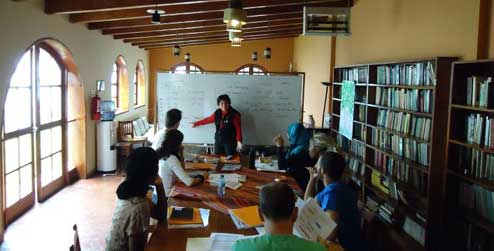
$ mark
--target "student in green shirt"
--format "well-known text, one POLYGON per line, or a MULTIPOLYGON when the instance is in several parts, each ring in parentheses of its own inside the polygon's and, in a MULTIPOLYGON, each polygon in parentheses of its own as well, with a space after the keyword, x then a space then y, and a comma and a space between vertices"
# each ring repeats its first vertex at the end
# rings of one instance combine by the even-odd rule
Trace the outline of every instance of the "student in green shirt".
POLYGON ((264 225, 266 233, 262 236, 238 240, 233 247, 233 251, 322 251, 326 251, 325 247, 318 243, 306 240, 293 235, 292 231, 294 223, 297 217, 297 211, 295 208, 296 197, 293 191, 287 184, 280 182, 275 182, 264 186, 260 192, 260 210, 264 218, 264 225))

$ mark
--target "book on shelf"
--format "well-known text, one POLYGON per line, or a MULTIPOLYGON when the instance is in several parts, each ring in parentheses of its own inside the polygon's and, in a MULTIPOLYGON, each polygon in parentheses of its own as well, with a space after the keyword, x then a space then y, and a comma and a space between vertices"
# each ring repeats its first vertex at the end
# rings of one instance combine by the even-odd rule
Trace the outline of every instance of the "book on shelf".
POLYGON ((429 145, 425 143, 420 143, 412 139, 406 138, 401 137, 397 135, 393 135, 383 131, 373 128, 372 143, 375 146, 381 148, 385 150, 389 150, 398 155, 401 156, 425 166, 429 164, 429 145))
POLYGON ((350 158, 349 160, 348 167, 352 170, 353 174, 359 177, 363 177, 365 172, 365 165, 360 161, 354 158, 350 158))
POLYGON ((366 130, 364 125, 355 123, 354 124, 353 134, 354 138, 355 138, 361 141, 365 141, 366 137, 366 130))
POLYGON ((457 155, 457 171, 462 174, 478 179, 487 179, 494 182, 494 154, 487 153, 482 151, 461 146, 457 146, 460 148, 460 151, 457 155))
POLYGON ((491 77, 472 76, 467 78, 467 94, 466 101, 467 105, 480 107, 485 108, 494 108, 494 87, 493 78, 491 77))
POLYGON ((407 136, 409 136, 427 141, 429 140, 431 133, 432 119, 419 116, 415 116, 409 113, 389 111, 390 110, 381 110, 381 108, 378 112, 377 125, 379 127, 387 129, 401 133, 407 136))
POLYGON ((494 223, 494 192, 477 185, 473 185, 461 182, 459 186, 459 194, 458 199, 459 205, 468 210, 473 210, 476 214, 481 216, 487 220, 492 224, 494 223))
POLYGON ((459 243, 463 248, 461 249, 468 251, 490 251, 494 250, 494 236, 488 232, 484 229, 478 227, 471 223, 462 221, 457 221, 456 223, 455 230, 457 238, 456 239, 461 243, 459 243))
POLYGON ((422 245, 425 245, 425 228, 407 216, 405 219, 403 226, 403 230, 417 241, 422 245))
POLYGON ((340 78, 341 80, 345 80, 354 81, 360 83, 367 83, 368 76, 368 72, 366 67, 357 67, 359 68, 341 69, 340 72, 340 78))
POLYGON ((365 108, 366 110, 365 106, 357 105, 355 107, 355 117, 356 117, 358 121, 363 122, 365 122, 365 108))
POLYGON ((494 117, 484 116, 480 114, 471 114, 467 117, 466 126, 466 133, 467 143, 486 147, 487 148, 494 148, 494 117))
POLYGON ((430 86, 435 85, 435 79, 434 66, 431 60, 426 62, 409 63, 403 64, 387 65, 377 66, 377 84, 398 85, 430 86))
POLYGON ((363 143, 356 141, 352 141, 351 146, 351 153, 352 153, 362 158, 363 158, 365 151, 365 145, 363 143))
POLYGON ((375 99, 376 105, 379 105, 388 107, 408 110, 427 113, 431 113, 433 109, 433 96, 431 90, 410 90, 395 88, 391 89, 391 88, 376 87, 376 95, 375 99))

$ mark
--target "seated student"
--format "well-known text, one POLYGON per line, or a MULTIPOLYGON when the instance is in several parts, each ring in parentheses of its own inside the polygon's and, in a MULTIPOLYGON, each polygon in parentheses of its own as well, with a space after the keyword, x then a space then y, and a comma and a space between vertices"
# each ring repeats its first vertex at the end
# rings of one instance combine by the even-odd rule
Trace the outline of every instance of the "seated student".
POLYGON ((118 199, 115 211, 112 220, 112 224, 109 232, 106 238, 106 251, 123 251, 127 250, 132 251, 138 251, 143 250, 146 242, 150 219, 150 204, 146 196, 149 189, 149 185, 153 183, 158 173, 158 157, 155 151, 149 147, 142 147, 134 150, 128 158, 125 168, 126 178, 118 187, 116 192, 118 199))
POLYGON ((312 159, 309 155, 308 148, 309 146, 310 134, 301 123, 294 123, 289 125, 287 134, 291 146, 285 152, 283 138, 279 135, 273 140, 278 149, 278 165, 280 170, 287 170, 293 177, 302 190, 305 190, 309 177, 309 173, 305 167, 314 166, 317 161, 312 159))
POLYGON ((232 251, 272 251, 276 250, 291 251, 323 251, 327 249, 319 243, 309 241, 292 235, 293 226, 297 217, 297 211, 295 208, 296 197, 293 191, 286 183, 279 182, 275 182, 267 185, 263 186, 260 192, 260 209, 263 217, 266 234, 258 237, 242 239, 237 241, 233 247, 232 251))
POLYGON ((184 169, 183 154, 183 147, 182 143, 184 136, 178 129, 167 130, 161 146, 157 150, 159 158, 159 174, 162 179, 163 184, 166 196, 168 197, 174 185, 178 179, 188 186, 199 184, 205 179, 199 175, 194 178, 189 177, 184 169))
POLYGON ((158 131, 154 137, 154 140, 152 144, 152 148, 156 150, 160 147, 164 138, 166 131, 179 128, 182 116, 182 112, 180 110, 176 109, 171 109, 166 112, 165 128, 162 129, 158 131))
POLYGON ((323 191, 317 194, 315 198, 323 209, 338 225, 336 232, 336 236, 343 247, 345 251, 361 251, 366 250, 363 235, 360 228, 360 214, 357 207, 357 199, 355 194, 351 188, 340 180, 343 174, 345 167, 345 160, 342 155, 334 152, 323 152, 320 157, 317 168, 308 168, 310 172, 310 178, 305 195, 305 200, 314 196, 314 191, 317 180, 322 177, 325 187, 323 191))

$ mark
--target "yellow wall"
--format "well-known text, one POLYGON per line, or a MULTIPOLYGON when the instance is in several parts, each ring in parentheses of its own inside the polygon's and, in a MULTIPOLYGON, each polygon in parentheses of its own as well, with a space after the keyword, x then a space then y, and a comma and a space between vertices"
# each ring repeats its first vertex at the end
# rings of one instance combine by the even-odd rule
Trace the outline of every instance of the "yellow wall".
POLYGON ((287 72, 293 56, 293 38, 286 38, 284 39, 272 39, 253 41, 247 41, 243 42, 241 47, 233 47, 228 43, 197 46, 183 47, 181 50, 181 56, 174 56, 171 48, 167 48, 151 50, 149 54, 149 81, 150 85, 149 94, 149 118, 154 118, 156 75, 157 70, 169 70, 173 65, 183 62, 185 53, 191 53, 191 62, 197 64, 207 71, 233 71, 245 64, 251 64, 253 63, 261 65, 272 72, 287 72), (272 51, 272 59, 264 59, 263 52, 266 47, 270 47, 272 51), (256 62, 251 59, 251 55, 254 51, 258 51, 258 61, 256 62))
POLYGON ((313 114, 317 126, 321 125, 322 112, 324 100, 325 87, 320 83, 324 81, 329 81, 329 71, 331 51, 330 49, 331 41, 331 37, 304 37, 302 36, 294 39, 294 52, 293 59, 294 71, 306 72, 305 83, 304 110, 304 121, 307 121, 307 115, 313 114))
POLYGON ((351 18, 351 29, 352 35, 348 37, 338 37, 336 45, 336 65, 344 65, 377 61, 400 60, 431 57, 436 56, 458 56, 464 59, 475 59, 477 50, 477 42, 479 7, 479 0, 358 0, 352 9, 351 18))

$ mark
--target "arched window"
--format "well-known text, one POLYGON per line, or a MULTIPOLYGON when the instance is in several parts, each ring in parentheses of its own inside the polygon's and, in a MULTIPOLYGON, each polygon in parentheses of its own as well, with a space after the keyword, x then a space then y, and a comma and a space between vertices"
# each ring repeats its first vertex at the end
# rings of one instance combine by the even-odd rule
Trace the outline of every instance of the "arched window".
POLYGON ((127 111, 129 106, 129 81, 128 76, 127 65, 125 60, 123 56, 119 55, 116 60, 114 66, 113 64, 111 79, 111 93, 112 101, 114 101, 116 109, 117 109, 117 113, 127 111))
POLYGON ((8 223, 33 206, 36 200, 42 201, 63 187, 75 176, 85 176, 85 142, 85 100, 83 88, 76 65, 69 50, 59 42, 52 39, 46 39, 36 43, 28 49, 20 60, 11 79, 4 107, 3 130, 1 137, 2 147, 5 151, 2 163, 5 197, 5 218, 8 223))
POLYGON ((140 106, 145 104, 146 85, 145 80, 145 72, 144 65, 142 61, 143 60, 139 60, 136 67, 136 73, 134 76, 134 105, 136 106, 140 106))
POLYGON ((261 65, 251 64, 246 64, 248 65, 244 65, 238 68, 235 72, 238 75, 268 75, 268 70, 262 66, 261 65))
POLYGON ((182 74, 203 74, 204 72, 203 68, 196 64, 188 62, 182 62, 184 63, 180 63, 173 66, 170 70, 171 73, 182 74))

